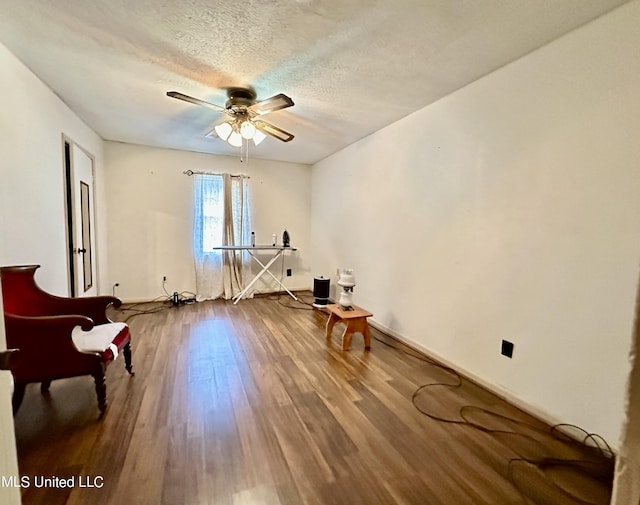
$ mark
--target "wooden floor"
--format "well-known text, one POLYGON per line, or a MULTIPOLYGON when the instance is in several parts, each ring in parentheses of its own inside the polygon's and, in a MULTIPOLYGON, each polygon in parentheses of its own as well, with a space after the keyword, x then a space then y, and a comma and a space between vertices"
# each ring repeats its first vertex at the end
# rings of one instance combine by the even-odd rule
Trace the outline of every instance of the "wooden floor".
MULTIPOLYGON (((37 385, 31 385, 15 421, 20 471, 33 485, 22 490, 24 505, 112 505, 395 504, 448 505, 471 504, 608 504, 611 486, 611 461, 592 449, 584 449, 466 380, 458 387, 431 385, 414 392, 426 384, 457 384, 456 375, 396 349, 400 344, 374 330, 371 351, 364 351, 362 339, 356 334, 349 352, 340 351, 340 325, 336 326, 331 344, 325 343, 325 312, 288 308, 290 297, 245 299, 236 305, 220 300, 168 309, 130 319, 135 377, 129 377, 120 358, 107 369, 109 410, 100 421, 91 378, 79 378, 54 382, 49 397, 42 396, 37 385), (38 477, 74 478, 72 488, 36 487, 38 477), (455 422, 450 424, 427 416, 419 411, 455 422)), ((120 321, 135 313, 129 310, 113 316, 120 321)))

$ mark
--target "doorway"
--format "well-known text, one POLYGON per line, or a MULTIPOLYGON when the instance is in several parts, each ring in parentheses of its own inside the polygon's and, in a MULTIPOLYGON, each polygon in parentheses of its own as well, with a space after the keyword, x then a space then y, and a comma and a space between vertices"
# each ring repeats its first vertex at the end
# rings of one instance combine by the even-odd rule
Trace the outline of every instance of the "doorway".
POLYGON ((89 153, 67 138, 63 138, 64 148, 65 204, 66 209, 68 273, 69 292, 71 297, 93 296, 97 295, 95 249, 95 216, 94 193, 94 157, 89 153))

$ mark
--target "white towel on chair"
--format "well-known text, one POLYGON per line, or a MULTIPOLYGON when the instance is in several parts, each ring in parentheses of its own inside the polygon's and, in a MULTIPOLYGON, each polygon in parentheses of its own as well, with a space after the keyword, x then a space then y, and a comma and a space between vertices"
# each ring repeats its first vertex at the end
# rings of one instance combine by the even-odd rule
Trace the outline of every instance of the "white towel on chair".
POLYGON ((78 350, 88 352, 103 352, 109 348, 112 352, 115 360, 118 354, 117 346, 112 342, 116 337, 127 325, 121 322, 111 323, 93 326, 95 327, 88 331, 83 331, 80 326, 76 326, 72 331, 72 339, 78 350))
POLYGON ((118 349, 116 345, 112 343, 110 345, 109 343, 109 348, 112 352, 113 356, 113 360, 117 359, 118 355, 118 349))

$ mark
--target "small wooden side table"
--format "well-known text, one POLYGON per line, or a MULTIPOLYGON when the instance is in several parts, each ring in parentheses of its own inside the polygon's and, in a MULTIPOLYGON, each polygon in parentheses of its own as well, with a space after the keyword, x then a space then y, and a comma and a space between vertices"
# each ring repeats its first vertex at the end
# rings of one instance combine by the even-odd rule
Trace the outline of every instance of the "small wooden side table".
POLYGON ((326 307, 330 314, 326 327, 326 337, 328 342, 330 341, 333 329, 336 323, 340 321, 347 325, 342 336, 342 350, 349 350, 353 334, 358 332, 362 334, 364 338, 365 349, 370 350, 371 340, 367 318, 374 314, 354 305, 352 310, 343 310, 339 304, 328 304, 326 307))

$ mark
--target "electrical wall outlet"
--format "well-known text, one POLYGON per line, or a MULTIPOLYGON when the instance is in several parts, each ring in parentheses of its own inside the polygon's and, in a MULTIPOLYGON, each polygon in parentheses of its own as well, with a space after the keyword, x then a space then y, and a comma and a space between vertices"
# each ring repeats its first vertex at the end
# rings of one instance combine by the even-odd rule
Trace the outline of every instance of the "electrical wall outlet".
POLYGON ((513 343, 505 340, 502 340, 501 350, 501 354, 509 358, 513 358, 514 345, 513 343))
POLYGON ((163 276, 163 282, 166 282, 167 280, 167 276, 163 276))
POLYGON ((288 277, 292 276, 292 269, 288 268, 290 269, 287 269, 286 274, 288 277))

